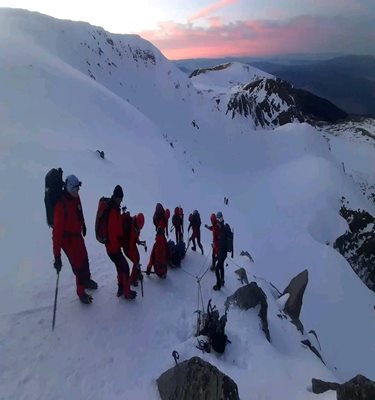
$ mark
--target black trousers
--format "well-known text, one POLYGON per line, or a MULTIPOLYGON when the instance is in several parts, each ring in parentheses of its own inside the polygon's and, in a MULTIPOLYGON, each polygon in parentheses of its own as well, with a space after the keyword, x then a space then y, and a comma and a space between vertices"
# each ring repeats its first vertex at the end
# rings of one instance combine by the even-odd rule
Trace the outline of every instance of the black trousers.
POLYGON ((223 285, 224 279, 224 265, 226 257, 226 253, 225 255, 220 255, 219 253, 215 270, 217 282, 217 285, 221 287, 223 285))

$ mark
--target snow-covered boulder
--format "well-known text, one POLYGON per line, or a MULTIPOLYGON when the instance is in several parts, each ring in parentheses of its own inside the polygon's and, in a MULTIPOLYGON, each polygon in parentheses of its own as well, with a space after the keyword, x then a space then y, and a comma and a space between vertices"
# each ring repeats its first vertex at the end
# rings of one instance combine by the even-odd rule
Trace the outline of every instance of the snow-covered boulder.
POLYGON ((194 357, 181 363, 163 373, 157 380, 158 389, 162 400, 173 400, 177 399, 182 400, 215 400, 219 399, 226 400, 239 400, 239 395, 237 385, 230 377, 224 374, 211 364, 198 357, 194 357))
POLYGON ((238 289, 232 296, 228 297, 225 303, 226 310, 232 305, 236 306, 243 310, 247 310, 255 307, 260 304, 260 310, 258 315, 261 320, 262 325, 262 329, 268 341, 270 341, 270 335, 268 325, 267 312, 268 308, 267 297, 263 290, 258 286, 256 282, 251 282, 251 283, 238 289))

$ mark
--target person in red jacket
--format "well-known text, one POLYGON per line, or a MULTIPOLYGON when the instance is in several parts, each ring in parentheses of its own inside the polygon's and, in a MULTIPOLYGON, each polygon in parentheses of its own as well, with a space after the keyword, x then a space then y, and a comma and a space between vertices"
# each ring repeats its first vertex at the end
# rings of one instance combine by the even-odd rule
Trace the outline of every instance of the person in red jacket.
POLYGON ((123 199, 123 191, 121 186, 117 185, 114 190, 109 204, 108 225, 108 241, 105 245, 109 257, 116 267, 117 273, 118 288, 117 297, 121 297, 123 294, 126 299, 134 299, 137 293, 130 289, 129 266, 121 249, 124 239, 122 218, 121 216, 120 205, 123 199))
POLYGON ((81 302, 89 305, 92 301, 92 297, 84 289, 97 289, 97 283, 91 279, 88 256, 83 237, 86 235, 86 227, 81 204, 80 198, 78 193, 81 185, 81 183, 75 175, 69 175, 65 182, 65 189, 60 200, 56 204, 54 210, 54 221, 52 235, 54 258, 55 256, 54 266, 59 274, 62 266, 61 255, 61 249, 65 253, 71 265, 73 273, 76 277, 76 292, 81 302))
POLYGON ((212 264, 210 268, 212 272, 213 271, 215 270, 217 258, 218 257, 219 245, 219 227, 215 213, 211 214, 211 226, 206 225, 205 223, 205 227, 211 231, 212 231, 213 236, 212 251, 212 264))
POLYGON ((161 203, 157 203, 156 205, 155 212, 153 216, 153 222, 155 226, 156 232, 159 227, 163 228, 165 232, 167 237, 169 236, 168 231, 168 221, 170 217, 170 213, 169 209, 164 209, 164 208, 161 203))
POLYGON ((151 270, 154 265, 155 274, 160 278, 166 278, 167 272, 167 267, 170 257, 170 253, 168 244, 164 233, 164 229, 160 226, 157 231, 155 242, 152 249, 149 262, 147 268, 146 274, 149 275, 151 274, 151 270))
POLYGON ((182 241, 183 241, 183 212, 181 207, 176 207, 174 211, 174 214, 172 218, 172 223, 175 230, 176 240, 176 244, 177 244, 182 241))
POLYGON ((138 286, 138 279, 142 281, 143 277, 140 268, 140 255, 137 246, 145 243, 139 240, 140 232, 144 225, 145 220, 143 213, 140 213, 135 216, 131 217, 125 213, 121 215, 123 215, 123 223, 130 225, 128 235, 125 235, 124 246, 124 251, 126 256, 131 260, 133 264, 132 271, 130 277, 130 284, 134 286, 138 286))

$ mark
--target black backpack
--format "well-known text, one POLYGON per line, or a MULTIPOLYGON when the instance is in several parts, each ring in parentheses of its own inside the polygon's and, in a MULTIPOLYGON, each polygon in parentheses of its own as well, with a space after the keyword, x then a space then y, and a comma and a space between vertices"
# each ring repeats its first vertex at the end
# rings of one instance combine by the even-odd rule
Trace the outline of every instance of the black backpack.
POLYGON ((234 234, 229 225, 230 224, 225 224, 225 230, 226 240, 227 252, 228 252, 232 253, 232 257, 233 259, 233 244, 234 234))
POLYGON ((96 215, 95 226, 95 230, 96 238, 100 243, 105 244, 109 243, 108 225, 109 213, 111 206, 111 198, 102 197, 99 199, 98 206, 96 215))
POLYGON ((62 197, 64 186, 63 176, 63 172, 61 168, 53 168, 46 174, 45 179, 45 195, 44 200, 46 212, 47 223, 49 227, 53 228, 54 211, 57 201, 61 199, 62 197))

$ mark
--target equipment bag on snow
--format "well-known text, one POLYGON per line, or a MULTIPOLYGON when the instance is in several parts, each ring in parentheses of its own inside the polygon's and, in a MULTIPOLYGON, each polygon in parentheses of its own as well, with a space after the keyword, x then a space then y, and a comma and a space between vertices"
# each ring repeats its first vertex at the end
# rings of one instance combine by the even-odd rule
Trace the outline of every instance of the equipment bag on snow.
POLYGON ((174 241, 170 240, 169 239, 168 244, 170 252, 170 264, 173 266, 179 267, 181 266, 181 262, 185 255, 186 250, 184 242, 180 242, 176 244, 175 243, 174 241))
POLYGON ((63 172, 61 168, 53 168, 46 174, 45 179, 45 194, 44 201, 46 210, 46 214, 47 222, 48 226, 52 228, 53 226, 54 211, 57 201, 61 199, 63 191, 64 185, 63 176, 63 172))
POLYGON ((95 230, 96 238, 100 243, 105 244, 109 242, 108 229, 108 221, 110 206, 110 198, 103 197, 99 199, 98 207, 96 217, 95 226, 95 230))
POLYGON ((218 311, 215 306, 213 308, 211 305, 211 299, 210 299, 207 306, 207 313, 203 315, 203 327, 198 334, 207 336, 209 340, 209 344, 216 352, 220 353, 224 353, 226 345, 229 340, 225 332, 225 328, 227 320, 226 313, 220 317, 218 311))

